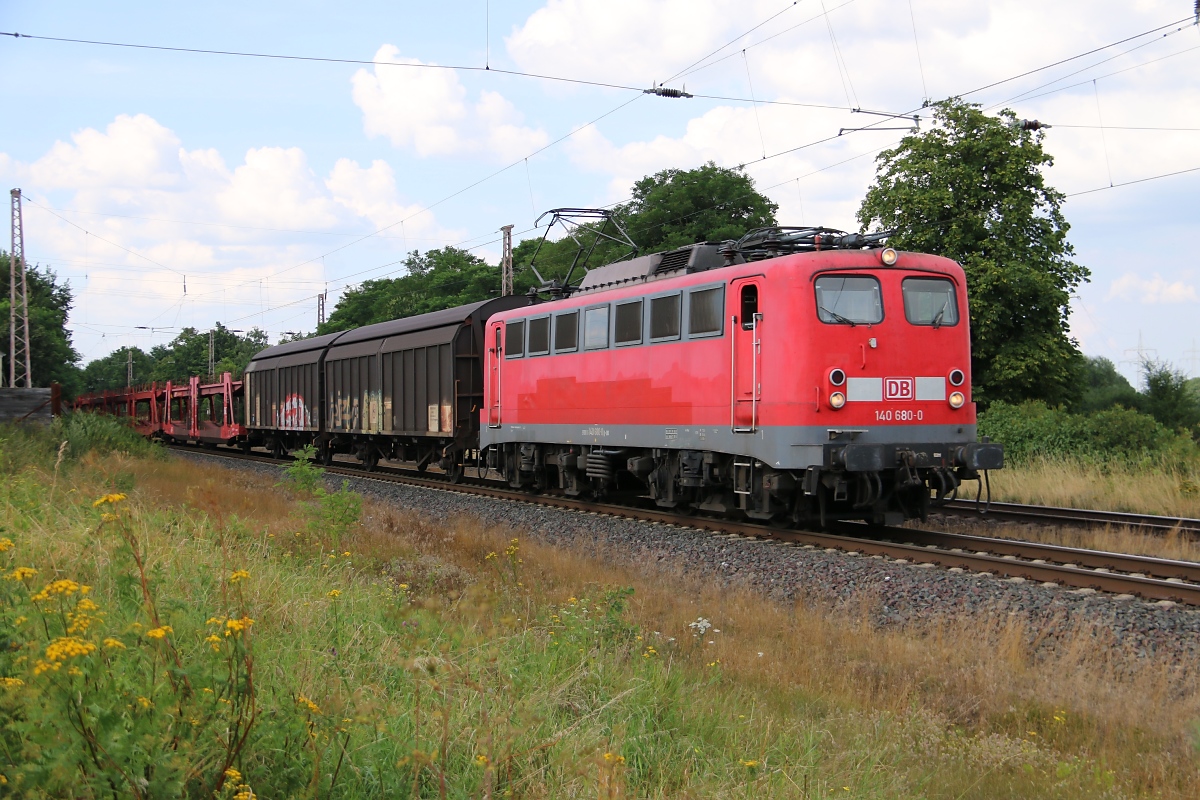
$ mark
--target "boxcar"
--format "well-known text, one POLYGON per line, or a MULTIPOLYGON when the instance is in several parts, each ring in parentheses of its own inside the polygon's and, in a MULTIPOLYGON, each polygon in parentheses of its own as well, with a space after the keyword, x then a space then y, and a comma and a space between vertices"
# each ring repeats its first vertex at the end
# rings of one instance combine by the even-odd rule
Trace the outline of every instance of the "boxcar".
POLYGON ((321 431, 323 387, 323 363, 327 347, 342 334, 334 333, 279 345, 260 352, 249 363, 244 374, 247 427, 252 431, 247 443, 265 446, 279 457, 290 449, 317 443, 321 431))

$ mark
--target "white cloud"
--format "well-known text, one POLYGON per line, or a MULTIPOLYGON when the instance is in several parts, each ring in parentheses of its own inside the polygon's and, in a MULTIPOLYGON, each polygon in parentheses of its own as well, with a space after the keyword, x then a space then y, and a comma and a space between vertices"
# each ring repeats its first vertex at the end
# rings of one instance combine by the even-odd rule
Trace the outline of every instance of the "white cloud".
POLYGON ((120 115, 102 132, 87 128, 72 135, 72 143, 57 141, 47 154, 31 165, 28 171, 30 179, 42 189, 68 188, 72 189, 93 188, 115 189, 124 188, 167 188, 178 184, 177 156, 180 142, 175 134, 144 113, 134 116, 120 115))
POLYGON ((1113 282, 1108 293, 1107 299, 1137 300, 1144 304, 1170 304, 1200 301, 1195 286, 1179 281, 1168 281, 1156 273, 1150 279, 1133 272, 1127 272, 1113 282))
POLYGON ((325 183, 335 202, 349 209, 358 216, 367 218, 378 228, 393 226, 401 220, 407 220, 405 231, 412 236, 420 236, 436 233, 432 214, 422 213, 419 205, 405 205, 399 202, 395 178, 392 167, 382 160, 374 160, 370 167, 364 168, 352 160, 344 158, 338 160, 325 183))
POLYGON ((249 225, 297 228, 327 228, 337 222, 330 199, 322 193, 302 151, 298 148, 264 147, 247 151, 244 164, 235 169, 227 187, 216 196, 216 203, 226 218, 240 220, 249 225))
MULTIPOLYGON (((477 103, 470 104, 455 71, 450 69, 421 69, 396 66, 376 66, 372 72, 360 68, 352 78, 354 103, 362 110, 364 129, 368 136, 385 136, 397 147, 411 147, 419 156, 437 156, 482 151, 505 159, 517 158, 545 144, 549 139, 543 130, 521 126, 522 117, 515 107, 498 93, 483 90, 477 103)), ((397 47, 387 44, 376 51, 375 60, 408 64, 422 64, 419 60, 402 58, 397 47)))
POLYGON ((248 149, 240 163, 228 164, 214 148, 187 149, 177 134, 147 115, 121 116, 103 129, 86 128, 50 146, 43 156, 24 164, 0 152, 0 174, 19 180, 26 196, 26 241, 32 258, 70 279, 77 294, 72 320, 81 347, 89 358, 127 343, 148 344, 133 325, 162 327, 155 342, 170 338, 183 324, 206 328, 216 319, 244 328, 259 323, 270 331, 312 329, 316 293, 329 282, 336 291, 339 277, 396 261, 402 249, 434 247, 464 239, 463 231, 442 229, 434 215, 402 201, 391 165, 379 159, 364 168, 350 159, 339 159, 324 179, 314 171, 302 149, 268 146, 248 149), (407 226, 326 259, 317 257, 363 234, 407 218, 414 217, 407 226))
POLYGON ((762 2, 695 2, 691 0, 669 0, 653 4, 640 0, 611 0, 601 3, 584 0, 551 0, 505 38, 508 52, 524 70, 565 73, 574 77, 613 80, 649 86, 653 81, 663 81, 680 68, 710 52, 732 27, 745 26, 745 19, 757 15, 762 2))

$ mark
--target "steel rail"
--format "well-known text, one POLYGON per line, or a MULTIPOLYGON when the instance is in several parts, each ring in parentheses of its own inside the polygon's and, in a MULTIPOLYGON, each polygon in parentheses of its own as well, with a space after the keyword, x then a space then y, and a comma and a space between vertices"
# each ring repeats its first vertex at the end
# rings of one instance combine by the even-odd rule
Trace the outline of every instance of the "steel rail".
POLYGON ((970 500, 953 500, 936 509, 959 516, 1010 521, 1096 526, 1126 526, 1164 533, 1177 530, 1183 533, 1200 536, 1200 519, 1083 509, 993 502, 989 505, 979 504, 970 500))
MULTIPOLYGON (((334 464, 323 468, 329 474, 419 487, 702 530, 738 539, 773 540, 788 545, 809 546, 855 554, 893 558, 896 563, 929 564, 1007 578, 1018 578, 1076 588, 1139 596, 1147 600, 1168 600, 1200 607, 1200 575, 1200 564, 1003 539, 843 522, 832 532, 812 532, 699 516, 684 516, 667 511, 609 504, 551 494, 534 494, 502 488, 478 480, 456 483, 443 479, 413 476, 409 470, 388 468, 371 471, 334 464)), ((230 450, 171 445, 171 449, 281 466, 287 462, 267 456, 230 450)))

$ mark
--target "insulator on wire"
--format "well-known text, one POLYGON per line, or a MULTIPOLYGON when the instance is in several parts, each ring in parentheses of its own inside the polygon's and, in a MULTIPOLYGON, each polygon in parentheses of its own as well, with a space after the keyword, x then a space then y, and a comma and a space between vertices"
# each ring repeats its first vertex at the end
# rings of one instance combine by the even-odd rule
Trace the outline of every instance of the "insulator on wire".
POLYGON ((1010 125, 1021 130, 1032 131, 1043 129, 1049 129, 1053 126, 1038 120, 1018 119, 1013 119, 1010 125))
POLYGON ((691 98, 694 96, 685 91, 686 87, 682 90, 660 86, 656 86, 652 88, 644 90, 644 93, 651 94, 662 97, 675 98, 691 98))

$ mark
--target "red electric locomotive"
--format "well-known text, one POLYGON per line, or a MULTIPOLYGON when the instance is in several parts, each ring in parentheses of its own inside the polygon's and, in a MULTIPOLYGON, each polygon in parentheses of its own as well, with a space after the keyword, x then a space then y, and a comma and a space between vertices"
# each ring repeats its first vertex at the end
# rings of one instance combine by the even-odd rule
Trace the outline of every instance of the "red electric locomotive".
POLYGON ((971 401, 969 332, 964 271, 951 259, 879 247, 880 238, 809 228, 754 231, 736 243, 703 244, 622 261, 592 270, 558 300, 497 313, 487 322, 480 446, 513 487, 559 488, 569 494, 635 492, 664 507, 720 513, 739 510, 751 518, 786 520, 802 525, 852 518, 891 523, 926 515, 931 502, 953 495, 960 482, 1004 465, 1001 445, 977 442, 975 404, 971 401))

